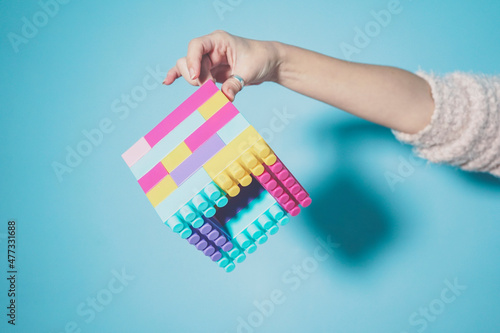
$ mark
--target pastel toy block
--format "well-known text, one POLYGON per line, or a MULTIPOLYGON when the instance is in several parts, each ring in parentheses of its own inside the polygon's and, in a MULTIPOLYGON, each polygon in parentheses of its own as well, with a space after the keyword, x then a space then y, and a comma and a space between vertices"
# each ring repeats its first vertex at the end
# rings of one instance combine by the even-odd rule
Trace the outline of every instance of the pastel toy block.
POLYGON ((159 163, 141 178, 137 181, 145 193, 150 192, 148 191, 160 182, 160 181, 168 175, 168 172, 163 165, 164 164, 159 163))
POLYGON ((237 114, 234 118, 229 121, 227 125, 222 128, 217 132, 220 137, 226 145, 232 141, 240 134, 251 125, 247 121, 241 114, 237 114))
POLYGON ((169 174, 165 177, 146 193, 146 195, 154 207, 158 206, 158 204, 162 202, 165 198, 177 188, 177 186, 171 176, 169 174))
POLYGON ((227 272, 231 272, 261 245, 290 221, 290 216, 297 215, 302 207, 307 207, 311 202, 309 195, 261 136, 245 119, 221 91, 209 80, 122 155, 124 160, 165 225, 227 272))
POLYGON ((180 185, 187 179, 195 172, 199 169, 203 167, 203 165, 219 151, 225 146, 224 142, 219 138, 217 134, 215 134, 206 141, 191 154, 186 160, 182 162, 180 166, 171 172, 172 177, 177 185, 180 185))
POLYGON ((181 142, 181 143, 162 159, 161 163, 163 164, 165 169, 169 172, 171 172, 191 155, 192 151, 188 148, 185 142, 181 142))
POLYGON ((225 95, 219 90, 217 90, 217 92, 198 108, 198 110, 202 115, 205 119, 209 119, 212 116, 225 105, 229 102, 229 101, 225 95))
POLYGON ((148 143, 144 138, 141 138, 130 148, 123 154, 122 153, 122 157, 125 161, 129 167, 130 167, 148 152, 151 150, 151 146, 148 143))

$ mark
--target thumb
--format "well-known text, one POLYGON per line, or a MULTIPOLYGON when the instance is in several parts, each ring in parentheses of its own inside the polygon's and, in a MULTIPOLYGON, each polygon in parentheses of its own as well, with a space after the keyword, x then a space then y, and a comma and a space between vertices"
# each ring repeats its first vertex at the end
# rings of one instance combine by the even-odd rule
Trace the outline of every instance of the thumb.
POLYGON ((233 102, 237 93, 241 91, 243 87, 242 86, 240 82, 240 81, 233 77, 229 77, 223 84, 221 88, 222 91, 231 102, 233 102))

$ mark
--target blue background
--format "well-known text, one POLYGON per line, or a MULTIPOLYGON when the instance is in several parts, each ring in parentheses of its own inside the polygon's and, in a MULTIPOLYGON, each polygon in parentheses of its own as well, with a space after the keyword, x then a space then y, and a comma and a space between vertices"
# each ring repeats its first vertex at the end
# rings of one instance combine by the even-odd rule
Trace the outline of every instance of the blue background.
MULTIPOLYGON (((466 173, 447 166, 432 165, 412 157, 411 148, 396 141, 389 130, 369 123, 271 83, 245 88, 234 104, 259 131, 269 127, 277 109, 295 116, 269 140, 276 152, 309 191, 314 203, 228 275, 162 224, 120 155, 196 89, 180 80, 170 87, 157 86, 122 120, 112 109, 112 102, 141 85, 148 67, 166 72, 186 51, 188 40, 220 28, 248 38, 282 41, 342 58, 341 43, 353 44, 354 30, 373 20, 370 12, 387 8, 388 1, 231 1, 230 9, 219 16, 212 1, 138 1, 74 1, 61 5, 56 15, 16 52, 7 36, 12 32, 21 35, 24 16, 30 21, 41 9, 39 2, 7 1, 0 2, 1 139, 0 252, 6 252, 7 219, 18 220, 17 266, 19 270, 16 329, 6 324, 7 280, 0 278, 1 331, 34 332, 71 332, 237 332, 239 318, 256 326, 239 329, 243 332, 499 332, 500 291, 500 182, 491 176, 466 173), (114 128, 60 183, 52 167, 53 161, 64 163, 67 146, 74 148, 85 138, 81 131, 96 128, 104 117, 111 119, 114 128), (93 319, 77 314, 77 306, 107 289, 116 269, 134 277, 93 319), (312 256, 320 238, 330 236, 338 245, 332 256, 318 265, 298 286, 289 282, 292 267, 312 256), (283 293, 282 301, 269 316, 258 315, 254 302, 266 302, 275 288, 283 293), (454 301, 439 309, 441 293, 446 291, 446 280, 455 281, 466 287, 454 301), (421 324, 410 323, 409 316, 432 303, 441 313, 421 324), (385 175, 402 173, 404 181, 390 186, 385 175), (411 167, 402 170, 401 163, 410 163, 411 167)), ((414 71, 419 68, 443 73, 459 70, 499 74, 500 1, 420 1, 400 0, 402 11, 350 60, 391 65, 414 71)), ((2 277, 6 272, 6 256, 1 254, 2 277)))

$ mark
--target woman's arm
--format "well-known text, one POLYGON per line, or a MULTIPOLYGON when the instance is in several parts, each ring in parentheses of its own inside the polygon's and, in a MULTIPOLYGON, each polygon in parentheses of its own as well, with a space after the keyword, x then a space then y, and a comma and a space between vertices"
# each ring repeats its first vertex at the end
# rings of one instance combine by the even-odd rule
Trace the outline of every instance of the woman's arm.
POLYGON ((168 73, 164 83, 169 84, 182 75, 192 85, 200 84, 209 79, 223 83, 222 90, 231 101, 241 88, 237 79, 231 78, 231 74, 238 74, 244 79, 246 85, 259 84, 266 81, 273 81, 297 92, 321 101, 378 124, 406 133, 416 133, 429 124, 434 108, 430 88, 425 80, 409 72, 396 68, 347 62, 311 51, 277 42, 259 41, 237 37, 222 31, 217 31, 211 34, 192 40, 189 44, 187 56, 178 60, 177 64, 168 73))

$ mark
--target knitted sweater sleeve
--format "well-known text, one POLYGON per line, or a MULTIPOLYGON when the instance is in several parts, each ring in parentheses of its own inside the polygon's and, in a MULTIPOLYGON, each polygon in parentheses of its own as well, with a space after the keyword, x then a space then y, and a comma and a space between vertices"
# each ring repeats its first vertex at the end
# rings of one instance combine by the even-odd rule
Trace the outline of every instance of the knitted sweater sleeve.
POLYGON ((435 110, 429 125, 416 134, 410 134, 393 131, 398 140, 414 145, 417 154, 435 163, 447 163, 461 168, 465 170, 488 172, 500 178, 500 76, 494 76, 476 75, 457 72, 441 77, 429 73, 417 72, 419 76, 423 77, 430 85, 435 104, 435 110))

